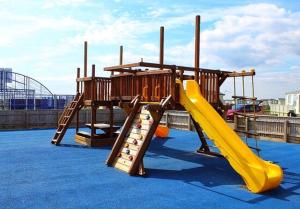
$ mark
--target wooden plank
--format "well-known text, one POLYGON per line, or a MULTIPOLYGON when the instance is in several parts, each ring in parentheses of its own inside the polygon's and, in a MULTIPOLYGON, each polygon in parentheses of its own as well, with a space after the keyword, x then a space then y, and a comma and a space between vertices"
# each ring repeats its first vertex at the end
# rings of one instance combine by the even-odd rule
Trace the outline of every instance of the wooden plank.
POLYGON ((142 140, 136 139, 135 139, 128 137, 126 140, 127 143, 134 144, 134 141, 138 142, 137 143, 136 147, 137 146, 142 146, 140 145, 144 142, 142 140))
MULTIPOLYGON (((130 155, 135 156, 136 156, 138 152, 135 150, 130 150, 130 155)), ((122 153, 127 154, 126 151, 127 149, 123 147, 120 151, 122 153)))
POLYGON ((125 159, 121 157, 117 157, 115 162, 116 164, 120 164, 130 167, 132 165, 132 161, 125 159))
POLYGON ((129 172, 130 167, 120 163, 115 162, 113 165, 114 167, 120 170, 125 172, 129 172))
POLYGON ((138 151, 139 150, 139 146, 133 144, 131 143, 126 142, 128 141, 127 138, 126 138, 123 144, 123 147, 129 149, 129 150, 138 151))

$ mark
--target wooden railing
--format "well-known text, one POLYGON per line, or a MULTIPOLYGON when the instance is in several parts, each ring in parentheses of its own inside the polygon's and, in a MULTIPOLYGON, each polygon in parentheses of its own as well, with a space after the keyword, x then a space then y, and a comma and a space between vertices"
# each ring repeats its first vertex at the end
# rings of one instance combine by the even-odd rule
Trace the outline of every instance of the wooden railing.
POLYGON ((210 72, 204 72, 200 71, 199 82, 200 87, 202 95, 204 96, 209 103, 217 103, 219 100, 219 74, 210 72))
MULTIPOLYGON (((225 74, 222 74, 222 72, 218 70, 202 69, 200 69, 198 73, 199 80, 198 81, 201 91, 202 94, 209 103, 214 105, 219 103, 219 99, 220 87, 223 82, 225 79, 225 74)), ((179 79, 183 80, 187 80, 194 79, 194 75, 184 75, 185 72, 194 72, 194 69, 192 69, 184 67, 179 66, 178 68, 179 76, 178 74, 179 79)))
POLYGON ((236 130, 247 130, 250 132, 256 132, 260 138, 266 137, 280 141, 296 143, 300 143, 300 117, 282 117, 267 115, 257 115, 255 122, 253 117, 246 117, 242 115, 235 115, 234 124, 236 130))
POLYGON ((86 77, 84 78, 77 78, 77 92, 85 94, 84 95, 84 100, 90 100, 95 101, 93 100, 100 101, 110 101, 111 84, 111 80, 110 78, 102 77, 86 77))
POLYGON ((115 75, 111 77, 112 86, 113 86, 111 93, 111 100, 129 100, 133 99, 137 95, 141 95, 141 100, 145 102, 157 102, 166 97, 172 95, 175 99, 175 92, 176 74, 171 71, 173 70, 155 70, 149 71, 138 72, 134 74, 121 74, 115 75))

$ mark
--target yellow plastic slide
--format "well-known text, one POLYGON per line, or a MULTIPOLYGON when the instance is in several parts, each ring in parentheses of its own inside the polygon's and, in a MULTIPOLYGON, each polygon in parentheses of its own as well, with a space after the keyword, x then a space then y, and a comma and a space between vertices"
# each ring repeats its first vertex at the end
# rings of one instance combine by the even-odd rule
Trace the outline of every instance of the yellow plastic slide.
POLYGON ((253 153, 245 143, 240 138, 228 125, 222 118, 200 93, 199 85, 193 80, 187 81, 186 92, 180 80, 176 80, 179 85, 180 83, 180 103, 192 116, 196 122, 200 125, 207 135, 219 149, 221 153, 229 162, 236 171, 242 177, 250 191, 257 193, 272 189, 276 187, 282 182, 283 175, 282 169, 277 165, 263 160, 253 153))

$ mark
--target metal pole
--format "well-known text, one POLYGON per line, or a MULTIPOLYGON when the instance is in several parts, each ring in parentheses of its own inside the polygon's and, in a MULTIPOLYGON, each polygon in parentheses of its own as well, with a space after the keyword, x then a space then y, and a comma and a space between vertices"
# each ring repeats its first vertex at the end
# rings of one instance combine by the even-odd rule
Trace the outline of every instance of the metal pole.
POLYGON ((160 61, 159 59, 161 67, 160 69, 163 70, 163 67, 162 66, 164 62, 164 28, 162 25, 160 28, 160 57, 159 55, 160 61))
POLYGON ((194 59, 195 65, 195 79, 198 83, 199 81, 199 65, 200 49, 200 17, 198 14, 196 17, 195 34, 195 61, 194 59))

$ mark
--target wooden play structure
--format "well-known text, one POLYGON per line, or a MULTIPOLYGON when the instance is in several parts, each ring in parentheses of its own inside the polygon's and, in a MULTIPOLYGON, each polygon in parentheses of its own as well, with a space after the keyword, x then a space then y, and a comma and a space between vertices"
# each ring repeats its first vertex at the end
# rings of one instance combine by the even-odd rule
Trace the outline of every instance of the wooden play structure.
POLYGON ((166 110, 180 110, 185 109, 189 112, 200 139, 201 146, 197 152, 218 156, 223 155, 244 179, 249 189, 254 192, 258 192, 273 188, 280 183, 282 175, 278 174, 270 180, 268 171, 273 169, 272 174, 281 172, 277 167, 267 164, 269 170, 266 171, 263 161, 255 156, 244 143, 240 142, 238 136, 231 130, 220 116, 223 112, 223 105, 219 97, 220 87, 228 77, 237 77, 244 74, 233 72, 201 68, 199 64, 200 40, 200 16, 196 16, 195 39, 195 52, 194 67, 164 64, 164 27, 160 27, 160 44, 159 63, 152 63, 142 61, 123 65, 123 46, 120 47, 120 58, 119 65, 115 66, 105 67, 104 71, 112 72, 110 77, 95 77, 95 65, 92 65, 91 76, 88 76, 87 68, 87 41, 84 45, 84 72, 82 78, 79 67, 77 71, 77 93, 75 99, 66 108, 59 121, 57 130, 51 144, 59 145, 72 119, 76 116, 77 123, 75 141, 90 146, 96 146, 113 145, 111 152, 106 163, 132 175, 145 174, 143 158, 148 148, 154 133, 163 115, 166 110), (79 131, 78 113, 82 107, 91 108, 91 122, 86 126, 90 128, 90 133, 79 131), (121 107, 127 115, 125 122, 122 127, 116 126, 113 120, 113 106, 121 107), (96 113, 99 106, 104 106, 110 110, 110 116, 107 124, 97 124, 96 113), (202 130, 215 144, 220 150, 220 154, 211 152, 202 130), (252 172, 253 168, 246 163, 249 159, 260 169, 252 172), (183 82, 186 82, 187 90, 183 89, 183 82), (248 173, 257 173, 257 178, 248 173), (102 133, 97 133, 97 129, 101 129, 102 133), (230 141, 231 136, 236 141, 230 141), (120 128, 119 132, 115 131, 120 128))

